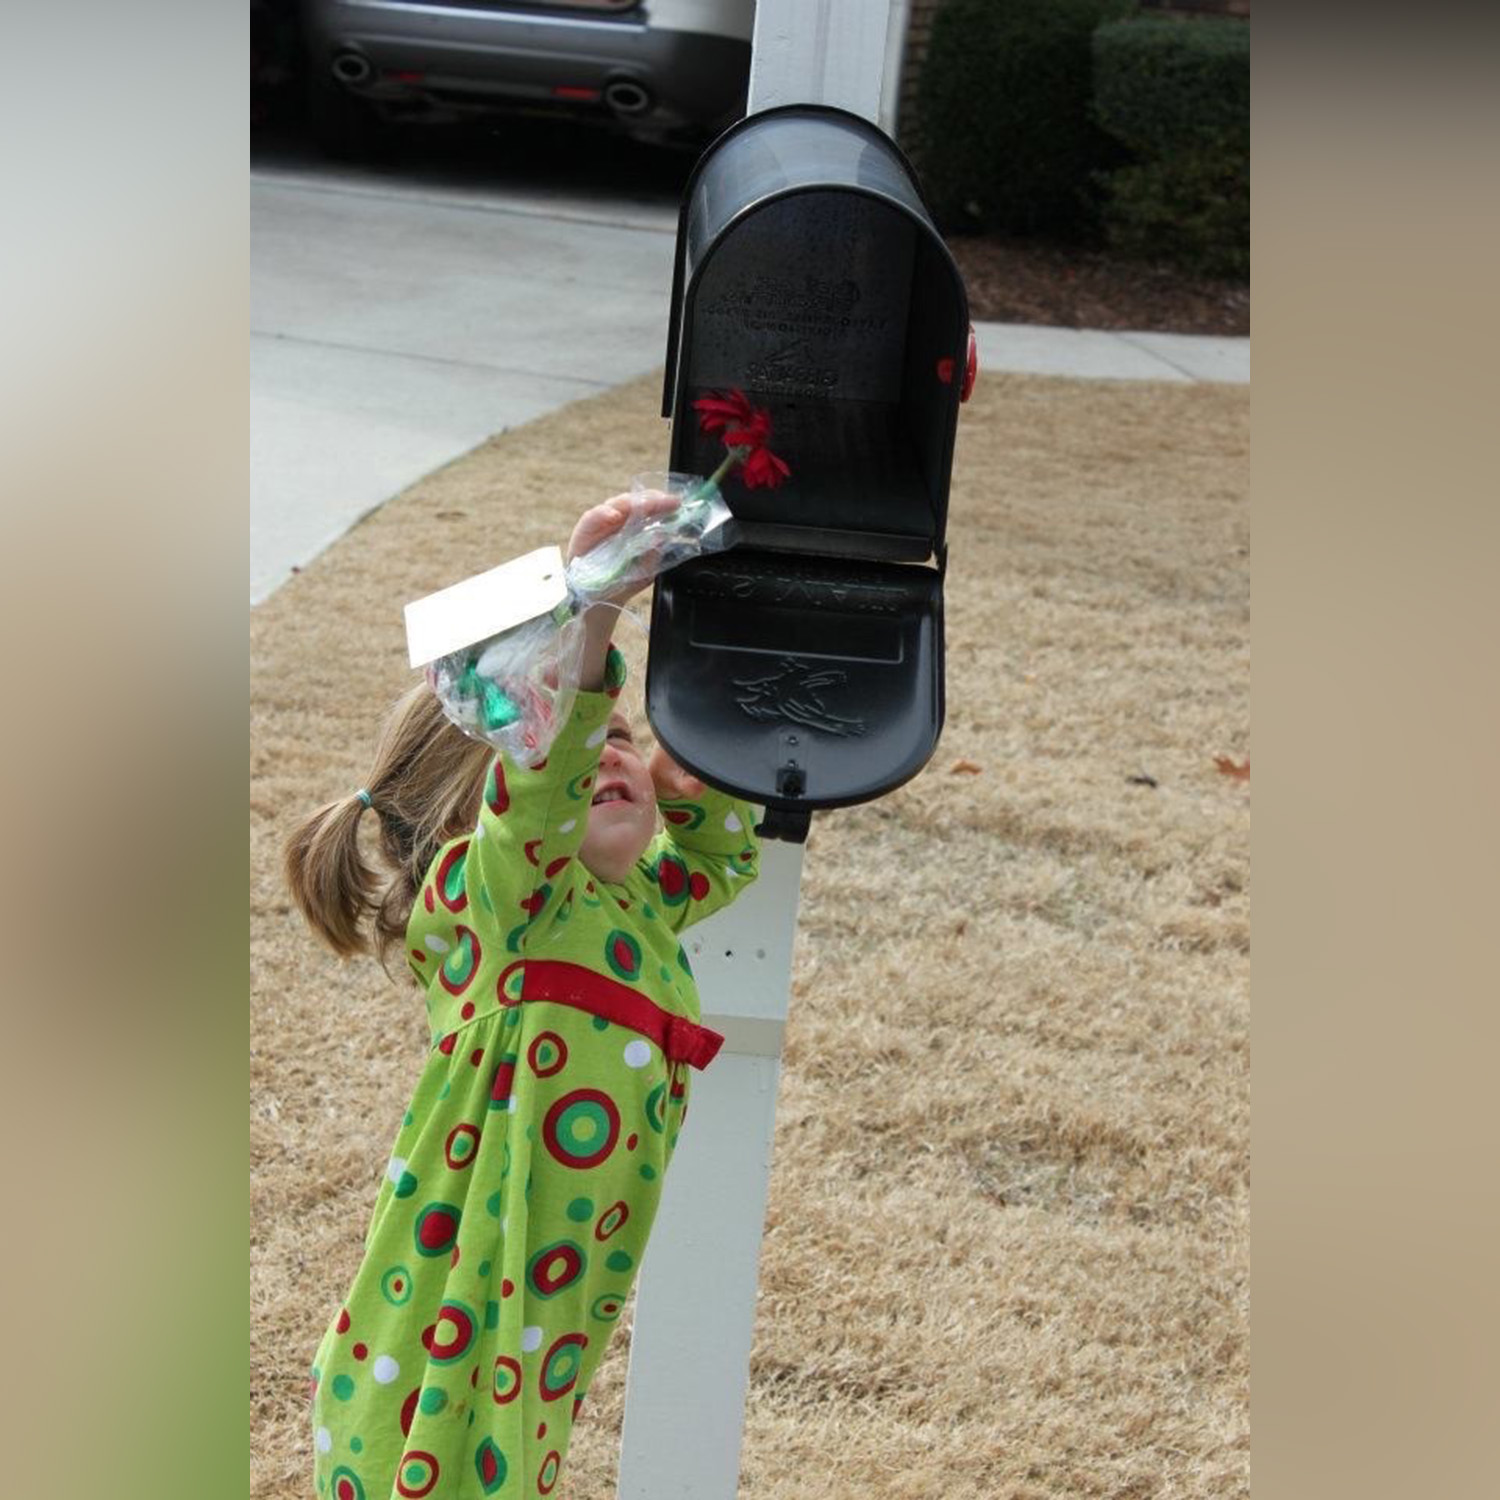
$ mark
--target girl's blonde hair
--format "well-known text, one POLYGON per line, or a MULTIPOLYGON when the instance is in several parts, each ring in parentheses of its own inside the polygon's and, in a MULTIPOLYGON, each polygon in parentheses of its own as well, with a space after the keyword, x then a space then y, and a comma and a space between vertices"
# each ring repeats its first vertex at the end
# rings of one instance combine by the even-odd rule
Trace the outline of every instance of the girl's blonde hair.
POLYGON ((358 835, 366 803, 357 791, 314 811, 289 837, 284 856, 285 877, 293 897, 316 935, 341 956, 372 952, 384 965, 391 948, 403 942, 410 911, 433 858, 444 843, 472 829, 477 821, 485 776, 494 751, 463 733, 445 718, 434 693, 422 682, 395 703, 382 728, 364 791, 378 820, 380 869, 367 864, 358 835))

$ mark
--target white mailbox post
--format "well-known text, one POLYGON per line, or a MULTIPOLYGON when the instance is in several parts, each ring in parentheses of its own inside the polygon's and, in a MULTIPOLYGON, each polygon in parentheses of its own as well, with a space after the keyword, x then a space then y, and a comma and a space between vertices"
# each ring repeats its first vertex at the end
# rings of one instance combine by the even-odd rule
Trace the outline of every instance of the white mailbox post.
MULTIPOLYGON (((688 1123, 666 1181, 659 1216, 637 1285, 618 1487, 619 1500, 732 1500, 737 1492, 759 1262, 804 849, 801 845, 765 841, 760 878, 730 909, 688 931, 686 942, 702 997, 705 1023, 724 1034, 726 1043, 709 1070, 693 1077, 688 1123)), ((907 10, 906 0, 757 0, 752 50, 748 112, 791 103, 834 104, 891 130, 907 10)))

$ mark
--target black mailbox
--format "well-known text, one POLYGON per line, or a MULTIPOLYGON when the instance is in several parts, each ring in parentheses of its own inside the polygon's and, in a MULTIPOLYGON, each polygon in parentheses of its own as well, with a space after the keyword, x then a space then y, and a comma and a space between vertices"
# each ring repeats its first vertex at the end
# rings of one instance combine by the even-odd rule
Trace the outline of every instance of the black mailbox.
POLYGON ((946 559, 945 520, 957 410, 973 374, 966 292, 904 156, 883 132, 859 116, 824 106, 794 105, 753 114, 729 129, 704 152, 683 192, 669 329, 663 415, 673 418, 670 465, 674 471, 710 474, 725 454, 720 437, 702 432, 691 403, 707 394, 739 388, 773 419, 772 449, 790 465, 790 478, 777 488, 749 489, 732 474, 722 489, 735 518, 736 545, 658 578, 651 622, 646 709, 655 734, 682 764, 711 783, 767 807, 766 834, 804 839, 810 812, 872 800, 919 772, 935 749, 944 714, 942 594, 946 559))

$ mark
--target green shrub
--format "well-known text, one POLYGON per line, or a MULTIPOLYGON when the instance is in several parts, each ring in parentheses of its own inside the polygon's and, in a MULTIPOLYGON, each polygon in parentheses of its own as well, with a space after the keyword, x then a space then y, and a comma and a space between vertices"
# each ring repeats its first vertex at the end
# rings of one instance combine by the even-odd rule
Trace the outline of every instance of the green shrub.
POLYGON ((950 0, 937 14, 918 88, 917 115, 910 141, 938 219, 950 225, 966 220, 983 229, 1072 232, 1089 226, 1098 192, 1097 175, 1123 155, 1092 119, 1090 35, 1101 22, 1131 13, 1134 0, 950 0))
POLYGON ((1173 20, 1163 18, 1129 20, 1102 25, 1094 34, 1094 107, 1097 121, 1134 159, 1105 174, 1105 223, 1111 243, 1128 254, 1169 260, 1200 273, 1242 278, 1249 275, 1250 163, 1249 26, 1234 20, 1173 20))

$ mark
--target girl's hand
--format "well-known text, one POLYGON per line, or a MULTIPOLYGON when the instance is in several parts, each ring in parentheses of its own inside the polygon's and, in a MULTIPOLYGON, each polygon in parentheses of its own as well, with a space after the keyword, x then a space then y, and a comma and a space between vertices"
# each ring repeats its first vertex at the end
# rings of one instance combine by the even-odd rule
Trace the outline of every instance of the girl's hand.
POLYGON ((687 800, 702 795, 706 788, 705 783, 680 767, 667 751, 658 743, 653 749, 648 764, 658 801, 687 800))
MULTIPOLYGON (((619 494, 584 512, 575 525, 565 553, 565 563, 590 551, 620 531, 634 517, 642 523, 658 516, 674 512, 678 506, 678 499, 659 491, 649 491, 638 499, 629 494, 619 494)), ((627 583, 613 598, 613 602, 623 602, 645 586, 644 581, 631 584, 627 583)))

